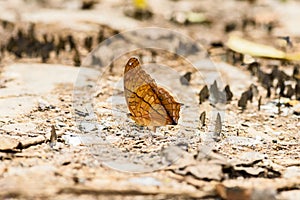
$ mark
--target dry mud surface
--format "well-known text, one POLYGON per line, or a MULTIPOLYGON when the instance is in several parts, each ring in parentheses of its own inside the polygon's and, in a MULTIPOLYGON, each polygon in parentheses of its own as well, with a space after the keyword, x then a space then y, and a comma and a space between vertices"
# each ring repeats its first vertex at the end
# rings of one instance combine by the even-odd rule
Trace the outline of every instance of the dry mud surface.
POLYGON ((132 1, 78 1, 73 0, 29 1, 16 0, 0 2, 0 151, 0 199, 7 199, 218 199, 300 199, 300 103, 296 88, 292 96, 288 95, 288 85, 295 88, 300 76, 295 70, 299 61, 291 61, 254 57, 263 75, 252 74, 248 63, 240 55, 230 50, 225 44, 230 34, 236 34, 257 42, 275 46, 282 49, 299 52, 300 34, 298 24, 300 3, 296 1, 273 1, 269 0, 245 1, 230 0, 226 1, 157 1, 148 1, 148 7, 153 16, 144 11, 141 15, 136 14, 132 1), (143 64, 143 69, 161 86, 170 92, 178 102, 182 103, 178 125, 159 126, 154 133, 151 128, 138 126, 128 116, 128 110, 124 96, 123 81, 124 66, 131 56, 137 56, 143 64), (239 103, 242 94, 252 85, 253 99, 242 109, 239 103), (223 98, 218 99, 227 84, 233 93, 232 100, 225 102, 223 98), (199 105, 199 93, 206 84, 211 96, 199 105), (282 79, 287 87, 280 98, 277 86, 281 79, 278 74, 285 74, 282 79), (188 85, 182 84, 180 78, 191 71, 191 79, 188 85), (216 94, 211 86, 216 79, 218 87, 216 94), (200 116, 205 110, 206 115, 204 126, 200 116), (292 41, 291 45, 280 37, 287 37, 292 41), (91 2, 92 8, 82 9, 84 2, 86 7, 91 2), (266 78, 275 75, 272 83, 266 78))

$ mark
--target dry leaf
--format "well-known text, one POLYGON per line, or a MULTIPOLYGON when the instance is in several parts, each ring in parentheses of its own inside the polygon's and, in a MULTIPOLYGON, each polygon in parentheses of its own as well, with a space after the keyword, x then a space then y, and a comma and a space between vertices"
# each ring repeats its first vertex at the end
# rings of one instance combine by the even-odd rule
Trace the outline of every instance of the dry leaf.
POLYGON ((55 126, 53 125, 52 124, 51 128, 50 143, 49 144, 51 148, 54 146, 55 146, 57 138, 56 129, 55 131, 55 126))
POLYGON ((209 91, 207 85, 205 85, 201 90, 199 94, 199 104, 202 104, 207 98, 208 100, 209 95, 209 91))
POLYGON ((219 137, 221 133, 222 129, 222 123, 220 113, 218 113, 216 119, 215 126, 215 130, 214 131, 215 135, 217 135, 219 137))
POLYGON ((191 74, 193 73, 190 72, 185 73, 183 76, 180 77, 180 81, 182 85, 189 85, 191 78, 191 74))
POLYGON ((200 115, 200 120, 202 128, 204 126, 205 126, 206 113, 204 110, 200 115))

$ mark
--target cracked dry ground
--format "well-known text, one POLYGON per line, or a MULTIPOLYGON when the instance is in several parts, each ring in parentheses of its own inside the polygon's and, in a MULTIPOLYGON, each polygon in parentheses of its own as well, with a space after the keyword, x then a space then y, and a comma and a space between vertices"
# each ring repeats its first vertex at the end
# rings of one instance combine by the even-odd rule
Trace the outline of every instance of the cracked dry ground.
MULTIPOLYGON (((290 61, 261 58, 254 58, 259 65, 260 75, 251 71, 254 64, 245 63, 240 54, 232 52, 225 44, 230 34, 237 33, 258 43, 281 46, 289 51, 299 51, 300 31, 297 25, 299 1, 217 1, 148 1, 153 16, 143 20, 135 19, 131 3, 116 0, 95 2, 90 10, 81 10, 81 1, 69 1, 29 2, 21 1, 0 2, 1 34, 0 125, 0 199, 187 199, 195 198, 212 199, 300 199, 299 100, 295 92, 289 99, 287 90, 283 91, 285 97, 278 99, 279 90, 274 90, 279 79, 276 75, 268 98, 265 77, 273 73, 286 74, 285 84, 294 87, 297 82, 297 61, 290 61), (122 82, 124 66, 130 56, 138 56, 145 65, 144 70, 183 104, 179 125, 159 127, 150 142, 149 137, 151 130, 138 126, 127 116, 128 110, 125 102, 122 82), (116 49, 123 52, 145 42, 145 36, 138 37, 128 34, 115 42, 107 43, 107 49, 96 48, 97 44, 118 33, 147 26, 164 27, 188 36, 202 45, 201 57, 197 57, 194 68, 185 58, 163 50, 140 49, 126 52, 116 59, 108 66, 99 67, 103 58, 109 60, 116 49), (218 91, 229 85, 233 95, 232 100, 221 106, 206 100, 199 105, 199 92, 206 84, 210 90, 210 95, 215 96, 210 87, 218 76, 218 91), (252 85, 253 99, 244 110, 237 106, 242 94, 252 85), (205 16, 205 20, 195 24, 181 22, 189 11, 205 16), (180 78, 187 72, 193 72, 188 86, 180 84, 180 78), (217 112, 221 117, 221 134, 214 137, 217 112), (287 48, 277 36, 289 36, 294 47, 287 48), (206 111, 206 125, 201 126, 200 113, 206 111), (84 85, 79 85, 78 76, 84 80, 84 85), (259 96, 262 103, 258 111, 259 96), (53 124, 57 139, 53 135, 53 124), (74 67, 82 64, 86 67, 74 67), (152 62, 160 63, 159 67, 152 62)), ((154 42, 159 42, 175 50, 189 51, 189 46, 178 43, 178 38, 156 32, 154 42)))

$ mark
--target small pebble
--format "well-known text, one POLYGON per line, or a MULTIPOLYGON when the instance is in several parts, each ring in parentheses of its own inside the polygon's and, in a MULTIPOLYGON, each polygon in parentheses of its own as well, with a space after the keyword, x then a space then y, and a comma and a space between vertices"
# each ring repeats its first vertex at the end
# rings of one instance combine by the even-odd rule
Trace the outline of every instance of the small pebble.
POLYGON ((280 140, 284 140, 286 138, 282 135, 281 135, 277 138, 280 140))

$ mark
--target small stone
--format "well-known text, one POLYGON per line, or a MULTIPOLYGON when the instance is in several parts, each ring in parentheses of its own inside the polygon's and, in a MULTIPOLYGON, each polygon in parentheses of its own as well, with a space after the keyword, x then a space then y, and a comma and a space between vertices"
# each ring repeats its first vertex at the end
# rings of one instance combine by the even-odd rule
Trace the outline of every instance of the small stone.
POLYGON ((286 138, 282 135, 279 135, 278 139, 280 140, 284 140, 286 138))

